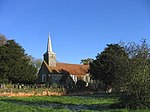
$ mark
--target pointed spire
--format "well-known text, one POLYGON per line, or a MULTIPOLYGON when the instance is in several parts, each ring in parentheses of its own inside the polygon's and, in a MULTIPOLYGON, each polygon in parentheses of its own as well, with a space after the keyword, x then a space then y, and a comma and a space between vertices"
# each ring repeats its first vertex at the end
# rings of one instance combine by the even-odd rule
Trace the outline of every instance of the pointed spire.
POLYGON ((48 39, 48 43, 47 48, 47 52, 52 52, 52 46, 51 41, 50 34, 49 32, 48 39))

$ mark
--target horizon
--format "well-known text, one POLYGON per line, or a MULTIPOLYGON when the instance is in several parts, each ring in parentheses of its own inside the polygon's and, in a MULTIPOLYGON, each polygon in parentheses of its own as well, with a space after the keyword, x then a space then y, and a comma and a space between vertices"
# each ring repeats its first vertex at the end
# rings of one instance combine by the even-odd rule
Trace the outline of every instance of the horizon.
POLYGON ((75 1, 63 0, 44 0, 46 1, 39 0, 38 2, 35 0, 28 1, 24 0, 21 1, 17 0, 10 1, 6 0, 0 0, 0 33, 5 36, 9 39, 13 39, 22 46, 27 54, 39 59, 43 59, 43 55, 46 51, 47 47, 48 35, 50 31, 52 43, 53 52, 57 53, 56 54, 56 59, 60 62, 67 63, 80 64, 81 59, 90 58, 94 58, 99 53, 103 51, 107 44, 116 43, 121 41, 127 43, 132 41, 138 43, 139 43, 142 38, 146 39, 149 44, 150 42, 150 31, 149 33, 150 25, 150 2, 147 0, 137 0, 129 1, 131 0, 121 1, 117 0, 113 1, 94 0, 85 0, 81 1, 79 0, 75 1))

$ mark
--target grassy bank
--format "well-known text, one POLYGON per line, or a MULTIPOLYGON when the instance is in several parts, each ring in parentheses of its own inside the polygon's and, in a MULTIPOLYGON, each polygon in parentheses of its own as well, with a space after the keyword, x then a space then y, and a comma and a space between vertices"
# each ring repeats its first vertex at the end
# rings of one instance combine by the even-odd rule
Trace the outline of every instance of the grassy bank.
MULTIPOLYGON (((0 97, 0 112, 56 112, 74 112, 78 111, 83 112, 99 111, 106 112, 128 112, 128 110, 126 109, 111 109, 110 106, 112 104, 116 102, 117 102, 118 98, 110 95, 100 96, 102 95, 87 95, 85 96, 45 96, 27 97, 0 97)), ((142 111, 137 111, 140 112, 148 112, 148 110, 140 110, 142 111)))

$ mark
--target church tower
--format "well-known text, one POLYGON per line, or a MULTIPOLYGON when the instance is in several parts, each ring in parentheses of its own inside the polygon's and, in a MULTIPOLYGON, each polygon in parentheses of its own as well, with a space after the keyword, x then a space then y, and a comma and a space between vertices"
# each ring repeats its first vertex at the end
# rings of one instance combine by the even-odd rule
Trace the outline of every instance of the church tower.
POLYGON ((51 66, 55 67, 56 65, 56 54, 52 51, 52 47, 50 35, 49 33, 47 47, 47 51, 44 55, 44 61, 50 66, 51 66))

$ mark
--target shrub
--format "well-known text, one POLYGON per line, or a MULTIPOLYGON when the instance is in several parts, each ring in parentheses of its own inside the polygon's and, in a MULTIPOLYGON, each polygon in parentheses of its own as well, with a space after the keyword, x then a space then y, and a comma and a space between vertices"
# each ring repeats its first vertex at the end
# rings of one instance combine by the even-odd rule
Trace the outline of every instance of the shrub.
POLYGON ((119 85, 121 86, 124 93, 120 98, 120 101, 119 106, 121 107, 125 107, 131 109, 143 109, 148 108, 150 107, 149 103, 150 105, 150 49, 146 43, 145 39, 140 46, 134 43, 135 44, 130 44, 130 47, 128 47, 129 56, 130 58, 128 62, 128 70, 124 76, 122 75, 123 76, 119 79, 121 80, 119 85))
POLYGON ((78 80, 76 84, 77 88, 85 88, 86 86, 86 82, 82 80, 78 80))

